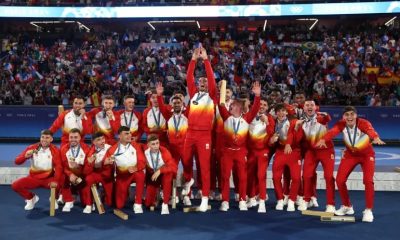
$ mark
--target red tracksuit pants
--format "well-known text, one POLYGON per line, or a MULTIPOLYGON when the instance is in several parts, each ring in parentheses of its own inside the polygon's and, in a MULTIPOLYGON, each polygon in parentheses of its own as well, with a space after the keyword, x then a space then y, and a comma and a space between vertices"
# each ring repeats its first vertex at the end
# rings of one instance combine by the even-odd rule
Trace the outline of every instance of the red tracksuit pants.
POLYGON ((239 200, 246 200, 247 175, 246 171, 247 169, 246 165, 247 157, 247 150, 244 148, 239 148, 235 150, 228 148, 224 148, 224 152, 223 156, 221 160, 221 169, 222 185, 221 183, 222 199, 224 201, 229 201, 230 180, 231 172, 235 166, 238 174, 239 184, 238 183, 239 196, 239 200))
POLYGON ((113 185, 114 183, 112 179, 108 179, 101 175, 101 173, 95 172, 93 172, 85 177, 85 185, 83 189, 82 194, 86 197, 82 198, 85 200, 84 205, 91 205, 93 204, 93 200, 91 190, 91 185, 101 183, 105 193, 105 199, 104 197, 105 204, 109 205, 107 206, 112 206, 113 189, 113 185))
POLYGON ((333 175, 335 162, 334 151, 333 147, 326 149, 310 150, 305 153, 303 169, 304 198, 306 202, 310 201, 315 189, 314 184, 314 178, 315 172, 319 162, 321 162, 324 172, 324 176, 326 184, 326 193, 327 205, 335 205, 335 180, 333 175))
POLYGON ((281 201, 284 197, 283 193, 282 178, 285 166, 289 168, 291 179, 289 197, 292 201, 296 201, 298 192, 300 186, 301 180, 301 154, 299 149, 295 149, 289 154, 284 154, 283 150, 278 149, 275 154, 275 157, 272 168, 273 176, 273 182, 275 191, 276 199, 281 201))
POLYGON ((147 207, 154 206, 156 199, 159 187, 161 186, 163 193, 163 203, 168 204, 170 200, 172 188, 172 181, 174 174, 172 173, 163 173, 158 177, 156 181, 152 181, 151 178, 153 172, 146 174, 146 191, 145 206, 147 207))
POLYGON ((269 159, 268 155, 269 151, 268 149, 255 150, 255 149, 249 152, 247 164, 247 193, 250 198, 255 197, 257 192, 257 185, 258 187, 259 198, 262 200, 266 200, 266 186, 267 170, 269 163, 269 159))
POLYGON ((33 198, 35 194, 30 191, 30 190, 38 188, 44 188, 48 189, 50 188, 49 184, 51 183, 49 182, 56 182, 58 183, 58 188, 60 188, 60 184, 56 181, 54 177, 50 177, 45 179, 38 179, 31 176, 27 176, 19 179, 13 182, 11 186, 13 190, 23 197, 25 200, 29 200, 33 198))
POLYGON ((187 133, 184 145, 184 156, 183 160, 184 176, 185 182, 188 182, 193 176, 193 157, 195 152, 197 152, 199 164, 201 182, 201 188, 203 196, 209 196, 210 186, 210 160, 212 147, 211 144, 211 131, 201 131, 189 130, 187 133))
POLYGON ((134 182, 136 183, 135 194, 135 198, 134 203, 139 204, 143 203, 142 202, 142 198, 144 189, 145 177, 145 173, 142 171, 138 171, 131 174, 123 174, 116 177, 115 188, 115 200, 116 208, 120 209, 124 207, 129 192, 130 184, 134 182))
POLYGON ((373 178, 375 170, 375 154, 373 153, 365 155, 354 155, 345 151, 344 155, 340 163, 336 178, 336 182, 341 199, 344 206, 352 206, 350 200, 346 183, 348 178, 350 174, 358 164, 360 164, 363 172, 363 182, 365 186, 365 190, 366 208, 372 209, 374 204, 374 183, 373 178))

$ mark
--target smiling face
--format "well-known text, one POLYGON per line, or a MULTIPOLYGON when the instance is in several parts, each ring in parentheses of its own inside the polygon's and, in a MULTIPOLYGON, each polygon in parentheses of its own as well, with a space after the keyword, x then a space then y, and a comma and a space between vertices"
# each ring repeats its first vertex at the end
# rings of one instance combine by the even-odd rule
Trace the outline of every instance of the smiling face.
POLYGON ((51 135, 43 134, 42 134, 40 138, 40 142, 41 146, 46 148, 47 147, 50 145, 53 140, 53 137, 51 135))
POLYGON ((69 142, 72 147, 78 146, 80 142, 81 138, 81 137, 80 133, 75 132, 71 132, 70 134, 69 132, 69 142))
POLYGON ((125 110, 130 112, 131 110, 132 112, 135 106, 135 100, 132 98, 128 98, 124 100, 124 102, 125 110))
POLYGON ((284 108, 280 109, 276 112, 277 119, 281 122, 284 121, 287 117, 287 110, 284 108))
POLYGON ((314 101, 305 101, 303 109, 305 113, 306 113, 308 117, 310 117, 314 115, 316 111, 316 106, 314 101))
POLYGON ((105 137, 103 136, 101 136, 93 140, 93 144, 94 144, 96 148, 103 149, 105 145, 105 137))
POLYGON ((177 99, 173 99, 172 102, 172 107, 174 112, 177 113, 181 112, 183 105, 183 104, 181 100, 176 98, 177 99))
POLYGON ((343 114, 343 118, 346 122, 346 125, 350 127, 351 127, 355 126, 357 117, 357 113, 353 111, 348 111, 343 114))
POLYGON ((261 114, 265 114, 267 112, 269 105, 268 107, 268 102, 264 100, 261 100, 260 102, 260 106, 259 113, 261 114))

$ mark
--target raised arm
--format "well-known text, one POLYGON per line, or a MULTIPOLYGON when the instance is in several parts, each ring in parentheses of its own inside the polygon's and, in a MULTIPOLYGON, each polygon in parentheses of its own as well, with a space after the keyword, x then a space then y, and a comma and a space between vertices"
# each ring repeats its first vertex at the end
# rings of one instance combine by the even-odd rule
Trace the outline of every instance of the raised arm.
POLYGON ((168 108, 164 101, 163 95, 164 89, 161 82, 160 84, 160 82, 156 84, 157 98, 157 99, 159 106, 160 111, 163 117, 167 120, 172 116, 172 114, 170 110, 168 108))
POLYGON ((50 126, 49 130, 54 134, 55 133, 63 126, 64 122, 64 118, 66 114, 67 113, 70 111, 65 111, 63 112, 59 115, 58 116, 51 126, 50 126))
POLYGON ((207 77, 208 87, 208 91, 209 95, 213 100, 216 104, 217 100, 217 97, 216 84, 213 70, 206 51, 204 48, 201 48, 200 51, 200 57, 203 59, 205 67, 207 77))
POLYGON ((194 73, 196 65, 197 59, 199 56, 199 49, 195 49, 193 53, 192 58, 189 64, 187 72, 187 82, 188 92, 191 99, 195 94, 196 92, 195 78, 194 80, 194 73))

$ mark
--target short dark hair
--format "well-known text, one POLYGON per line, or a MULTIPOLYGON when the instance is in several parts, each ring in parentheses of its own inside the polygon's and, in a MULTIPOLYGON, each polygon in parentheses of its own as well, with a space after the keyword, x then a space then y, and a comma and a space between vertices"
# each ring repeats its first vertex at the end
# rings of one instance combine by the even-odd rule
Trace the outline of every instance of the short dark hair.
POLYGON ((53 134, 49 129, 45 129, 41 131, 41 135, 48 135, 53 136, 53 134))
POLYGON ((176 96, 175 96, 171 98, 171 103, 173 100, 177 100, 182 101, 182 99, 180 97, 176 96))
POLYGON ((126 131, 130 131, 130 128, 126 126, 120 126, 120 128, 118 130, 118 134, 121 134, 121 132, 126 131))
POLYGON ((71 133, 79 133, 80 135, 81 131, 77 128, 73 128, 68 132, 71 133))
POLYGON ((344 113, 352 111, 356 113, 357 113, 357 111, 355 107, 353 106, 347 106, 343 108, 343 114, 346 114, 344 113))
POLYGON ((115 100, 113 96, 109 95, 105 95, 103 98, 103 100, 111 100, 115 102, 115 100))
POLYGON ((104 133, 100 131, 95 132, 92 136, 92 141, 100 137, 103 137, 104 135, 104 133))
POLYGON ((297 95, 301 94, 305 96, 306 95, 304 91, 300 90, 296 92, 295 91, 295 95, 297 95))
POLYGON ((157 140, 159 140, 159 139, 158 135, 154 134, 149 134, 147 137, 147 143, 157 140))
POLYGON ((233 90, 232 86, 228 85, 227 84, 226 89, 227 91, 228 89, 232 91, 233 93, 233 90))
POLYGON ((278 111, 279 111, 283 109, 287 111, 287 110, 284 104, 283 103, 279 103, 277 104, 276 104, 274 108, 276 114, 278 111))
POLYGON ((128 95, 124 96, 123 100, 125 101, 126 100, 130 98, 136 99, 135 98, 135 96, 133 95, 128 95))
POLYGON ((85 101, 85 98, 81 95, 77 95, 73 98, 76 99, 80 99, 84 101, 85 101))

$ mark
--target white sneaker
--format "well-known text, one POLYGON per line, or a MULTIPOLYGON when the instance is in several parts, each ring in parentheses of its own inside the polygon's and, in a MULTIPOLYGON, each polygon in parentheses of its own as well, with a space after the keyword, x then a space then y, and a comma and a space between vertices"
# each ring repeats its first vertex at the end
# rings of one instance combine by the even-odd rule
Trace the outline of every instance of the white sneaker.
POLYGON ((326 208, 325 212, 331 213, 335 213, 336 210, 334 205, 327 205, 326 208))
POLYGON ((257 206, 258 204, 258 203, 255 197, 251 197, 253 198, 249 198, 247 202, 247 208, 251 208, 257 206))
POLYGON ((65 204, 62 210, 62 212, 70 212, 71 210, 74 206, 74 202, 65 202, 65 204))
POLYGON ((135 214, 142 214, 143 212, 142 204, 136 204, 136 202, 133 206, 133 210, 135 214))
POLYGON ((304 211, 307 210, 308 206, 309 203, 304 200, 302 200, 299 205, 297 209, 300 211, 304 211))
POLYGON ((284 195, 283 204, 283 206, 286 206, 288 204, 289 196, 288 195, 284 195))
POLYGON ((162 203, 161 210, 161 215, 168 215, 169 213, 169 209, 168 204, 162 203))
POLYGON ((193 178, 188 182, 184 183, 184 185, 182 191, 182 195, 188 195, 190 193, 191 187, 194 183, 194 179, 193 178))
POLYGON ((63 198, 64 197, 60 194, 57 200, 56 201, 59 205, 63 205, 64 203, 63 198))
POLYGON ((316 197, 311 197, 311 201, 309 202, 312 202, 313 207, 317 207, 315 208, 319 207, 319 205, 316 197))
POLYGON ((92 206, 90 205, 86 205, 86 206, 83 211, 83 213, 87 214, 91 214, 92 212, 92 206))
POLYGON ((282 200, 278 200, 275 208, 277 210, 283 210, 284 204, 284 200, 280 199, 282 200))
POLYGON ((26 204, 24 208, 26 210, 32 210, 37 202, 39 201, 39 197, 36 195, 35 194, 33 198, 29 200, 25 200, 26 204))
POLYGON ((229 202, 225 201, 224 200, 221 204, 220 209, 218 210, 223 211, 225 212, 229 210, 229 202))
POLYGON ((349 207, 342 205, 339 209, 334 212, 335 215, 340 216, 349 215, 353 215, 354 213, 354 211, 353 206, 349 207))
POLYGON ((191 205, 191 201, 189 197, 190 196, 184 196, 183 201, 184 206, 191 206, 192 204, 191 205))
POLYGON ((373 222, 374 217, 371 209, 365 209, 363 212, 363 216, 362 221, 365 222, 373 222))
POLYGON ((202 200, 200 206, 198 208, 199 211, 202 212, 206 212, 208 209, 208 197, 202 197, 202 200))
POLYGON ((288 212, 292 212, 295 211, 295 202, 289 199, 288 201, 287 210, 288 212))
POLYGON ((299 206, 300 204, 303 200, 304 199, 303 196, 297 196, 295 203, 295 205, 299 206))
POLYGON ((242 211, 247 211, 248 210, 247 206, 246 201, 242 200, 243 201, 239 201, 239 210, 242 211))
POLYGON ((198 190, 195 196, 195 199, 202 199, 203 195, 202 196, 202 191, 200 190, 198 190))
POLYGON ((258 207, 259 205, 258 210, 257 212, 260 213, 266 213, 266 209, 265 202, 264 200, 259 200, 259 202, 258 207))

